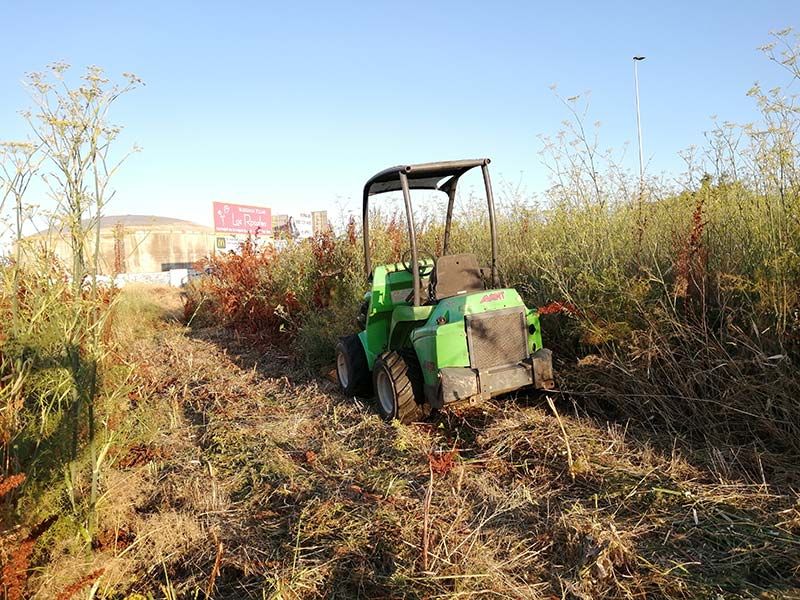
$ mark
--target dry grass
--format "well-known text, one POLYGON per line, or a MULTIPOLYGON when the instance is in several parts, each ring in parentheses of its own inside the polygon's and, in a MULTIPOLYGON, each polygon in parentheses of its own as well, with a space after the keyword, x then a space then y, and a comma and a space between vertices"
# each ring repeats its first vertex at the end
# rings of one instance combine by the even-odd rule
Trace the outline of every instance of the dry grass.
POLYGON ((30 583, 38 598, 50 598, 103 570, 95 582, 97 598, 136 592, 161 597, 216 598, 595 598, 786 597, 800 593, 800 503, 791 489, 733 480, 695 460, 688 445, 664 451, 665 441, 625 426, 599 422, 580 413, 568 397, 555 397, 552 409, 543 398, 510 398, 443 414, 428 422, 410 426, 384 424, 365 402, 341 397, 327 380, 296 379, 284 356, 254 351, 245 337, 238 340, 222 329, 186 330, 165 322, 152 336, 140 338, 129 350, 140 360, 128 434, 122 434, 104 481, 99 520, 105 528, 91 554, 37 549, 38 570, 30 583))

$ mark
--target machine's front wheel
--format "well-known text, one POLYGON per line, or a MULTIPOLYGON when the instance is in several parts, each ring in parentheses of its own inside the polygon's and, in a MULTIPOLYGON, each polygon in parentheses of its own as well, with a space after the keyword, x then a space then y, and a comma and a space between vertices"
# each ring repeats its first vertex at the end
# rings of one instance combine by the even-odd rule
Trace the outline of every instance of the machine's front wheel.
POLYGON ((336 368, 338 381, 343 393, 349 396, 363 395, 368 396, 371 391, 371 383, 370 374, 364 349, 357 334, 341 337, 336 347, 336 368))
POLYGON ((388 421, 396 419, 406 424, 420 420, 425 416, 423 404, 424 400, 422 373, 416 357, 412 352, 404 352, 390 351, 379 356, 375 362, 373 372, 373 384, 377 398, 377 407, 382 417, 388 421))

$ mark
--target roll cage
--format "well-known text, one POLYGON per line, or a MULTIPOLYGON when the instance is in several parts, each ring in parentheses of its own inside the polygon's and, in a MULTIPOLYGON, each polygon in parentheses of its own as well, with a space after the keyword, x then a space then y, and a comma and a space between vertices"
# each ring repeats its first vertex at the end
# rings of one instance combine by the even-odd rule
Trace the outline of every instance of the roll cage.
POLYGON ((362 216, 365 265, 367 276, 371 275, 372 269, 369 245, 369 198, 373 195, 402 190, 410 238, 413 285, 413 306, 421 306, 419 262, 410 193, 411 189, 420 189, 440 191, 447 194, 448 200, 442 255, 447 255, 456 190, 460 177, 473 168, 480 167, 482 172, 487 197, 491 240, 491 273, 492 287, 499 287, 497 264, 497 235, 493 195, 488 167, 490 158, 468 160, 448 161, 396 166, 381 171, 368 180, 364 187, 362 216))

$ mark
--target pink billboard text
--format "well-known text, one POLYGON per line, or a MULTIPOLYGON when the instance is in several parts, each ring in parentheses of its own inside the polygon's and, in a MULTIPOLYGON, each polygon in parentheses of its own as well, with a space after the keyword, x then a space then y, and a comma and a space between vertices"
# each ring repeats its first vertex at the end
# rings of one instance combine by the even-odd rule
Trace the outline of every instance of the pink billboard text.
POLYGON ((214 222, 215 231, 219 232, 236 233, 256 235, 272 235, 271 209, 267 207, 250 206, 219 202, 213 202, 214 222))

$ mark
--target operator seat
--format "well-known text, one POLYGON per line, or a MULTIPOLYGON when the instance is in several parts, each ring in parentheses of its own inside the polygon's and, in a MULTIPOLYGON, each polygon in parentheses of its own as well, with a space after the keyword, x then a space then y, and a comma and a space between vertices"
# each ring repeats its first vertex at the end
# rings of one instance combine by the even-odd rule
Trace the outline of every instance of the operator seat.
POLYGON ((455 254, 438 257, 431 279, 431 295, 434 302, 450 297, 484 290, 485 286, 480 267, 475 254, 455 254))

